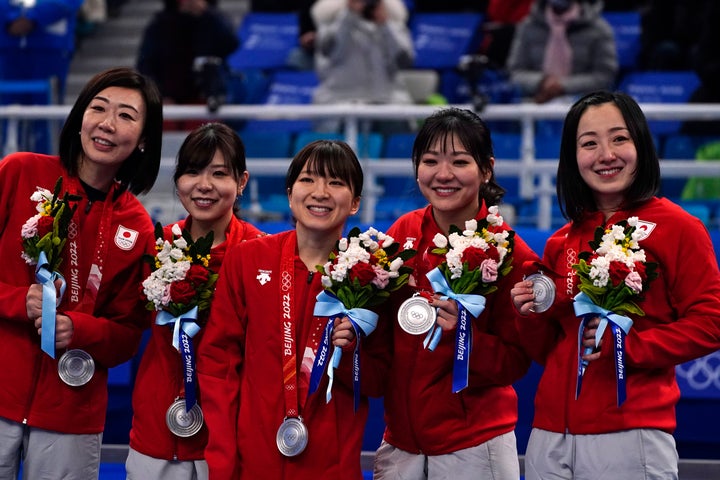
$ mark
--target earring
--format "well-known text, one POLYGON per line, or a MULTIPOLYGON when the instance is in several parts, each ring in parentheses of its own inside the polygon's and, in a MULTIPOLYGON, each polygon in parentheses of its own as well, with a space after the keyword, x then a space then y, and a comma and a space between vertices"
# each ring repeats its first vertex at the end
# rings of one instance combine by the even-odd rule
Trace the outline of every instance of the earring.
POLYGON ((143 147, 138 147, 138 148, 141 153, 145 153, 145 148, 143 147))

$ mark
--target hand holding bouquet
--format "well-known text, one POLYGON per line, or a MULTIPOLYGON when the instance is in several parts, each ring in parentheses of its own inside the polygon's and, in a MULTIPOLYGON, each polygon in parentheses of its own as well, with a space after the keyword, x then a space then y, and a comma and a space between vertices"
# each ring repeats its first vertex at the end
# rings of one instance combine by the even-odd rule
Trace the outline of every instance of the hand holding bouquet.
POLYGON ((190 411, 195 404, 194 371, 194 353, 190 339, 202 329, 198 317, 209 310, 210 305, 218 275, 209 268, 210 252, 213 242, 213 232, 194 241, 187 230, 182 230, 177 223, 172 226, 172 241, 165 240, 162 225, 158 223, 155 228, 157 255, 149 258, 152 274, 142 282, 143 294, 147 300, 146 309, 157 312, 155 323, 159 325, 173 325, 173 346, 181 353, 186 370, 184 377, 185 381, 186 411, 190 411))
POLYGON ((58 177, 53 192, 40 187, 30 196, 30 200, 36 202, 37 214, 27 220, 21 230, 23 251, 20 256, 30 265, 36 265, 36 281, 43 285, 41 346, 42 350, 55 359, 55 317, 57 307, 62 299, 66 282, 58 270, 62 260, 62 252, 67 240, 69 226, 81 197, 65 192, 61 199, 62 177, 58 177), (55 280, 61 280, 59 295, 56 293, 55 280))
MULTIPOLYGON (((359 347, 361 338, 370 334, 376 328, 378 315, 366 308, 379 305, 388 299, 391 292, 396 291, 408 282, 411 269, 403 264, 415 254, 414 250, 406 249, 400 250, 400 245, 391 237, 373 228, 361 233, 358 227, 351 229, 347 238, 343 238, 338 241, 336 250, 331 253, 326 264, 317 266, 317 270, 322 274, 322 283, 324 290, 318 294, 314 314, 329 318, 312 370, 310 385, 310 394, 316 390, 321 378, 335 316, 346 315, 352 324, 357 339, 353 361, 355 374, 354 383, 356 409, 359 399, 358 395, 359 377, 359 347)), ((336 345, 333 350, 330 367, 327 372, 330 379, 325 399, 330 400, 334 368, 338 366, 342 352, 336 345)))
MULTIPOLYGON (((499 215, 497 206, 491 206, 485 219, 479 222, 473 219, 466 222, 464 231, 451 225, 449 237, 439 234, 432 240, 436 247, 431 253, 443 256, 444 260, 434 269, 426 274, 435 292, 443 295, 443 299, 450 298, 456 300, 458 307, 458 318, 453 376, 453 392, 458 392, 468 385, 469 356, 472 343, 472 332, 468 312, 474 317, 478 317, 485 308, 485 296, 497 290, 497 281, 512 270, 512 254, 514 243, 514 231, 502 228, 503 218, 499 215)), ((425 339, 425 346, 433 351, 440 339, 441 331, 436 324, 425 339)))
MULTIPOLYGON (((596 229, 594 240, 590 242, 591 251, 582 252, 579 256, 579 263, 573 266, 580 280, 579 289, 582 292, 575 296, 574 308, 576 315, 583 318, 578 331, 578 349, 579 353, 583 330, 589 318, 600 317, 600 323, 596 331, 595 340, 598 345, 609 322, 614 336, 616 372, 618 391, 618 407, 625 401, 625 392, 624 340, 633 323, 628 314, 644 316, 644 311, 635 303, 647 289, 651 281, 657 277, 657 263, 647 262, 645 253, 638 243, 643 233, 637 229, 639 222, 638 217, 632 217, 606 228, 600 227, 596 229)), ((576 396, 580 393, 582 377, 589 363, 580 357, 592 353, 592 349, 586 348, 584 352, 579 354, 576 396)))

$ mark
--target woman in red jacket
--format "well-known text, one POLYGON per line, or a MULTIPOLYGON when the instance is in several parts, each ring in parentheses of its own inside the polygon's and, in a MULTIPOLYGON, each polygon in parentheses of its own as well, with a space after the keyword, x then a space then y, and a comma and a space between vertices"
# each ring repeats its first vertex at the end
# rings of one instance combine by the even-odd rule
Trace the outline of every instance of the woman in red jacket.
POLYGON ((96 478, 99 470, 101 444, 107 405, 107 369, 126 362, 135 354, 149 317, 138 298, 138 288, 146 273, 142 256, 152 248, 154 237, 150 217, 134 194, 147 193, 155 182, 160 164, 162 121, 162 101, 154 84, 131 69, 117 68, 98 73, 86 84, 69 113, 60 136, 59 157, 18 151, 0 161, 0 250, 4 259, 0 274, 0 362, 8 367, 0 369, 0 478, 16 478, 21 459, 25 478, 96 478), (31 244, 41 231, 50 236, 55 231, 50 223, 43 190, 51 194, 60 176, 62 180, 59 196, 70 193, 69 205, 77 206, 64 233, 57 229, 58 248, 64 235, 66 242, 55 257, 63 259, 58 268, 67 285, 54 315, 50 308, 43 323, 43 283, 49 288, 51 307, 56 303, 50 274, 41 283, 22 243, 31 244))
MULTIPOLYGON (((518 345, 516 315, 509 300, 509 290, 522 276, 522 262, 537 260, 537 255, 516 235, 511 255, 513 267, 508 276, 496 283, 498 291, 486 295, 485 309, 472 320, 469 330, 472 339, 467 364, 467 386, 456 393, 453 384, 454 360, 457 353, 458 308, 455 300, 442 299, 439 293, 434 294, 430 304, 438 309, 437 323, 442 329, 442 335, 434 349, 424 347, 426 336, 401 327, 406 318, 393 320, 393 361, 384 401, 386 428, 383 441, 376 454, 374 479, 493 478, 507 480, 519 478, 519 465, 514 431, 517 419, 517 396, 511 384, 526 373, 531 361, 518 345)), ((412 158, 420 191, 430 204, 400 217, 387 232, 394 239, 419 253, 407 262, 414 270, 409 289, 399 296, 404 300, 416 294, 431 296, 434 288, 426 274, 435 267, 432 253, 435 235, 449 235, 451 225, 464 229, 468 220, 482 221, 497 208, 504 191, 495 181, 493 149, 489 129, 479 116, 468 110, 447 108, 426 119, 414 142, 412 158)))
POLYGON ((367 395, 379 395, 388 354, 379 329, 363 339, 360 354, 362 369, 357 412, 355 408, 352 349, 357 341, 348 317, 343 315, 335 319, 331 343, 351 350, 344 354, 334 375, 331 398, 328 402, 325 393, 329 382, 324 374, 318 390, 308 395, 313 362, 328 319, 314 315, 317 295, 324 289, 316 266, 326 264, 342 234, 347 218, 358 211, 363 182, 361 166, 352 149, 345 142, 321 140, 307 144, 292 160, 286 179, 289 203, 296 223, 295 229, 245 242, 229 251, 222 268, 204 339, 205 346, 197 361, 204 410, 210 433, 206 454, 211 478, 221 480, 362 479, 360 457, 364 427, 368 412, 367 395))
MULTIPOLYGON (((130 450, 126 465, 128 479, 187 480, 208 479, 204 453, 208 435, 207 428, 199 417, 195 423, 186 420, 190 425, 173 425, 172 413, 185 406, 186 387, 197 388, 191 377, 186 384, 184 363, 186 358, 173 344, 173 324, 160 324, 156 321, 152 327, 152 334, 139 366, 133 393, 133 420, 130 435, 130 450), (169 426, 166 419, 169 409, 171 419, 169 426)), ((240 138, 232 128, 220 123, 208 123, 197 128, 188 135, 179 150, 174 178, 179 199, 188 214, 186 219, 165 227, 165 238, 172 240, 172 229, 177 227, 188 231, 194 241, 213 232, 213 240, 208 267, 215 273, 219 273, 226 251, 237 243, 263 235, 256 227, 238 218, 235 214, 237 202, 248 182, 249 174, 246 169, 245 148, 240 138)), ((195 357, 203 350, 203 328, 191 338, 195 357)), ((201 327, 206 319, 202 311, 197 322, 201 327)), ((195 397, 202 397, 201 393, 195 390, 195 397)))
POLYGON ((526 455, 526 479, 565 478, 678 479, 678 456, 672 434, 676 426, 675 406, 681 394, 675 379, 675 366, 720 349, 720 275, 709 235, 703 223, 669 200, 655 196, 660 184, 660 167, 646 119, 636 101, 623 93, 593 92, 575 102, 564 122, 557 177, 557 191, 560 205, 570 222, 548 238, 543 261, 549 277, 554 279, 556 298, 552 307, 544 313, 535 312, 531 282, 519 282, 512 290, 514 305, 525 316, 521 322, 527 351, 544 369, 535 398, 535 415, 526 455), (634 303, 608 307, 609 296, 599 295, 612 285, 633 293, 628 299, 634 303), (609 260, 631 254, 634 261, 611 269, 609 260), (595 234, 600 226, 603 237, 595 234))

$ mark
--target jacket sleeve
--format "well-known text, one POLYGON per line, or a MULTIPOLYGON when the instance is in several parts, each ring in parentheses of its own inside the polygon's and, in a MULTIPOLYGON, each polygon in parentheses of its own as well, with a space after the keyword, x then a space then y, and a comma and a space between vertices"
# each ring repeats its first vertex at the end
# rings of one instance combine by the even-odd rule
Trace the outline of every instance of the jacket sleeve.
POLYGON ((497 385, 510 385, 525 375, 530 365, 530 359, 521 346, 518 325, 518 315, 510 298, 510 291, 515 283, 523 277, 522 266, 525 261, 537 261, 538 257, 523 240, 516 236, 513 254, 513 267, 507 277, 501 279, 497 290, 487 297, 489 308, 487 314, 477 319, 473 331, 473 344, 470 359, 470 384, 474 386, 497 385))
POLYGON ((205 455, 212 478, 235 478, 239 467, 236 440, 237 417, 239 408, 240 386, 240 372, 243 361, 243 348, 245 336, 245 309, 241 274, 242 266, 237 254, 238 248, 233 248, 228 251, 221 267, 208 321, 204 333, 202 348, 198 353, 197 367, 202 406, 209 433, 209 439, 205 451, 205 455))
POLYGON ((645 368, 659 368, 677 365, 705 355, 720 349, 720 275, 711 239, 706 230, 699 220, 693 219, 694 227, 686 223, 672 228, 684 232, 674 235, 674 239, 668 238, 670 234, 664 235, 658 250, 662 252, 658 260, 660 275, 650 286, 645 300, 647 317, 637 319, 637 323, 652 323, 649 328, 632 328, 625 342, 629 365, 645 368), (674 318, 651 318, 658 308, 651 304, 653 298, 658 298, 657 304, 669 302, 670 313, 674 318))

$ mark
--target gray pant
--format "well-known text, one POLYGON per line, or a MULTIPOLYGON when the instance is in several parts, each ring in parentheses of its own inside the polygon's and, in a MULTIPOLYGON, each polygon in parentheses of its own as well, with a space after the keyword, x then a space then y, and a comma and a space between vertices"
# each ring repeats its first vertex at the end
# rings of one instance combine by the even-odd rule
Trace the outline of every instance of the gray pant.
POLYGON ((562 434, 533 428, 530 436, 525 459, 525 480, 563 479, 574 480, 678 480, 678 458, 674 438, 668 433, 653 429, 637 429, 597 435, 582 435, 562 434))
POLYGON ((102 434, 66 434, 39 429, 5 419, 0 417, 0 480, 16 480, 22 463, 22 480, 56 480, 60 478, 64 480, 97 480, 99 475, 102 434))
POLYGON ((149 479, 158 480, 208 480, 209 476, 208 467, 206 461, 202 460, 190 461, 170 461, 156 458, 145 455, 130 448, 126 464, 127 480, 145 480, 149 479))
POLYGON ((443 455, 430 456, 405 452, 383 441, 377 451, 375 459, 373 480, 474 480, 483 479, 506 480, 518 480, 520 476, 515 433, 510 432, 494 438, 480 445, 443 455))

